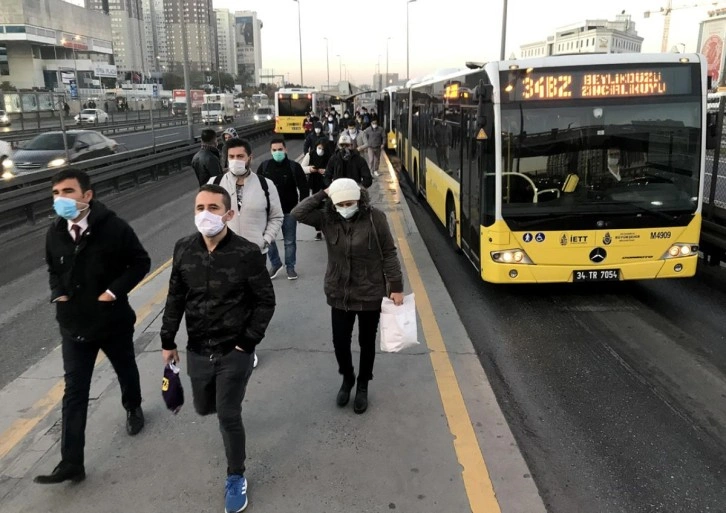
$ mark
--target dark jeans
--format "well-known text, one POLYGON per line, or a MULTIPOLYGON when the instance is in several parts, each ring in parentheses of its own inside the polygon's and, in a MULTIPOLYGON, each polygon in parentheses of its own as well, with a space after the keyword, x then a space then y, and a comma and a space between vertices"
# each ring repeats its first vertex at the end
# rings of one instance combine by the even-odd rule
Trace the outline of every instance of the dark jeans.
POLYGON ((252 372, 252 355, 238 350, 234 349, 225 355, 204 356, 191 352, 187 353, 189 375, 191 379, 194 408, 199 415, 217 414, 226 454, 228 474, 245 475, 246 441, 242 417, 242 402, 244 398, 248 381, 252 372))
MULTIPOLYGON (((296 263, 296 233, 297 221, 295 217, 290 214, 284 214, 282 229, 284 241, 285 255, 285 265, 287 270, 294 270, 296 263)), ((271 264, 275 267, 282 265, 277 246, 276 241, 272 241, 269 247, 268 252, 271 264)))
POLYGON ((80 342, 64 337, 62 341, 62 352, 64 368, 65 387, 62 405, 62 422, 61 453, 63 462, 84 465, 85 428, 86 426, 90 386, 95 363, 99 350, 103 351, 112 365, 117 375, 121 389, 122 406, 127 410, 133 410, 141 405, 141 394, 139 373, 135 359, 133 340, 133 329, 125 335, 120 335, 103 341, 91 342, 80 342))
POLYGON ((380 317, 380 311, 346 311, 332 307, 331 312, 334 349, 339 368, 339 373, 345 376, 349 376, 354 374, 351 349, 353 329, 356 317, 358 317, 360 354, 359 375, 359 381, 367 381, 373 378, 372 372, 375 356, 375 349, 376 335, 380 317))

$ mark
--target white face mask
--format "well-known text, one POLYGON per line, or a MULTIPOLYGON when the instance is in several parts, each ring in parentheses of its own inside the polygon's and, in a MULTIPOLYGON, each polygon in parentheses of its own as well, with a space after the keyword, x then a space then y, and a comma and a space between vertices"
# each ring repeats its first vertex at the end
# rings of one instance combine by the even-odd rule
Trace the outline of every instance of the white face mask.
POLYGON ((322 131, 321 130, 320 128, 316 128, 314 129, 316 134, 318 134, 322 131))
POLYGON ((203 235, 209 238, 213 237, 220 233, 224 229, 225 225, 222 216, 217 215, 205 210, 195 214, 195 223, 199 232, 203 235))
POLYGON ((343 218, 348 219, 352 217, 358 210, 359 208, 358 204, 347 207, 341 207, 336 205, 336 210, 343 218))
POLYGON ((323 149, 318 148, 317 147, 316 152, 318 156, 323 156, 325 152, 324 151, 323 149))
POLYGON ((228 167, 230 172, 234 175, 239 177, 243 177, 249 174, 250 170, 247 166, 247 160, 235 160, 237 159, 228 161, 228 167))
POLYGON ((608 165, 610 167, 615 167, 618 165, 619 159, 618 157, 608 157, 608 161, 607 159, 608 165))
POLYGON ((378 125, 376 123, 372 123, 371 125, 373 129, 377 128, 378 125))

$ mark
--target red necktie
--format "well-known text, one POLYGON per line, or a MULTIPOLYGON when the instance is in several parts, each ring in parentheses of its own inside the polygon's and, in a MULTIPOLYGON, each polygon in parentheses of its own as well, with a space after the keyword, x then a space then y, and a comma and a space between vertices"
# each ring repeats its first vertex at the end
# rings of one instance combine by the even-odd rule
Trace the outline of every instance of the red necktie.
POLYGON ((75 243, 77 244, 80 242, 81 232, 81 228, 78 224, 73 224, 72 226, 71 224, 71 229, 73 232, 73 238, 75 243))

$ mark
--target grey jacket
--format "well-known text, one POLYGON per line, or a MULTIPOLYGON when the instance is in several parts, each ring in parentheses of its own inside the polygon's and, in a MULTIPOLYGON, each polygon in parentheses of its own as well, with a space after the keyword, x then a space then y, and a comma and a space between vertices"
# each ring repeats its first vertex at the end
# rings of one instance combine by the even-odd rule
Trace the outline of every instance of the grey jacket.
POLYGON ((324 291, 329 305, 338 309, 354 311, 380 311, 382 298, 389 292, 403 292, 403 278, 395 244, 384 212, 370 206, 367 191, 362 190, 359 211, 348 221, 338 214, 323 190, 303 201, 291 213, 299 222, 319 228, 324 233, 328 252, 328 261, 324 284, 324 291))
MULTIPOLYGON (((284 217, 277 189, 271 181, 252 173, 245 180, 241 205, 241 211, 238 205, 237 196, 236 176, 227 171, 222 178, 220 184, 230 195, 232 200, 232 208, 235 212, 235 216, 227 225, 233 232, 258 245, 262 253, 267 253, 267 247, 276 237, 281 228, 284 217), (267 180, 270 203, 270 213, 267 217, 267 203, 264 192, 260 184, 260 179, 267 180)), ((214 182, 213 177, 208 183, 214 182)))
POLYGON ((386 135, 384 130, 381 126, 377 126, 375 129, 371 126, 364 131, 365 138, 366 136, 367 146, 374 149, 381 148, 384 146, 386 139, 386 135))

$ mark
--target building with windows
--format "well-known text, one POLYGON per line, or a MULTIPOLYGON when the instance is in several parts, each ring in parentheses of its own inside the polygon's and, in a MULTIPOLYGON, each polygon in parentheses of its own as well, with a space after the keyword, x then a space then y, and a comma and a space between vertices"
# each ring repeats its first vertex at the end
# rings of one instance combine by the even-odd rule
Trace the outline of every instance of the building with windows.
POLYGON ((144 30, 146 69, 151 71, 152 77, 158 77, 168 70, 168 56, 167 39, 163 0, 142 0, 144 30))
POLYGON ((383 73, 375 73, 373 77, 372 85, 373 89, 380 91, 390 86, 395 85, 399 85, 399 77, 398 73, 391 73, 387 74, 383 73))
POLYGON ((142 77, 147 73, 146 58, 146 50, 144 42, 144 26, 141 0, 84 0, 88 9, 100 11, 110 16, 115 61, 119 74, 120 82, 142 83, 142 77))
POLYGON ((531 43, 520 46, 520 58, 526 58, 585 53, 641 53, 643 38, 638 35, 630 15, 626 14, 619 14, 614 21, 604 20, 587 20, 583 23, 579 23, 558 28, 553 36, 548 36, 546 40, 531 43))
POLYGON ((237 45, 235 15, 228 10, 222 9, 215 10, 217 26, 217 43, 219 70, 232 75, 237 75, 237 45))
POLYGON ((163 0, 166 27, 169 71, 179 74, 182 73, 184 60, 182 36, 182 22, 186 28, 189 67, 191 71, 217 70, 217 47, 216 18, 213 8, 212 0, 186 0, 182 3, 178 0, 163 0))
POLYGON ((47 0, 40 2, 29 0, 3 0, 0 12, 0 82, 7 81, 17 89, 30 89, 34 88, 70 92, 71 84, 77 92, 86 89, 100 88, 102 79, 116 79, 116 69, 113 64, 113 50, 111 20, 108 15, 60 0, 47 0))
POLYGON ((258 19, 256 11, 236 11, 235 16, 236 47, 237 53, 237 76, 242 85, 246 86, 259 84, 261 81, 262 54, 261 49, 261 30, 263 26, 262 21, 258 19))

